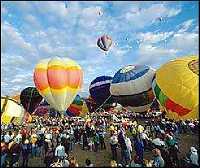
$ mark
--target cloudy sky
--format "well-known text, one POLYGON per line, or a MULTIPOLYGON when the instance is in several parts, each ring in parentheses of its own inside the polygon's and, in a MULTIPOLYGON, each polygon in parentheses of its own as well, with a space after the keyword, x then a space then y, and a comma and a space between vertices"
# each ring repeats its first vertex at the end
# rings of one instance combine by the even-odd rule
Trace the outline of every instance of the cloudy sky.
POLYGON ((82 89, 79 93, 83 96, 87 96, 90 82, 97 77, 103 75, 113 76, 118 69, 129 64, 145 64, 157 69, 164 63, 175 58, 187 55, 198 54, 198 38, 199 34, 198 11, 198 2, 187 1, 183 2, 179 1, 175 2, 152 2, 139 2, 135 1, 129 2, 120 2, 92 1, 88 2, 80 1, 54 1, 37 1, 27 2, 20 1, 12 2, 1 2, 1 95, 13 95, 20 92, 24 88, 30 86, 34 86, 33 77, 34 66, 42 59, 57 56, 64 57, 68 57, 77 61, 81 66, 84 72, 84 84, 82 89), (113 45, 107 53, 98 48, 96 44, 97 38, 106 33, 111 36, 113 41, 113 45))

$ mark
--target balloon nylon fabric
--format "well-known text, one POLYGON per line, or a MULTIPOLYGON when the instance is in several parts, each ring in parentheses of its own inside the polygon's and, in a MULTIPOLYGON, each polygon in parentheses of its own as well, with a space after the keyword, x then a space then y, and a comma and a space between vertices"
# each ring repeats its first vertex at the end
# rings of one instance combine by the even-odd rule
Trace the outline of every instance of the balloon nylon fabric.
POLYGON ((34 74, 34 82, 41 95, 46 99, 49 104, 57 110, 63 113, 70 105, 71 104, 82 85, 83 76, 83 72, 80 66, 74 61, 68 58, 61 58, 55 57, 57 58, 49 59, 45 59, 40 61, 36 66, 34 74))
POLYGON ((23 107, 17 102, 14 100, 8 97, 1 97, 1 122, 5 124, 9 124, 10 122, 14 122, 16 124, 21 124, 22 120, 23 122, 24 111, 23 107))
POLYGON ((199 64, 197 56, 186 56, 188 57, 183 57, 170 61, 159 68, 156 72, 156 76, 152 84, 153 91, 156 97, 160 104, 164 107, 167 112, 167 116, 172 119, 177 119, 175 120, 184 119, 182 120, 193 118, 199 118, 199 77, 198 73, 199 69, 198 64, 199 64))
POLYGON ((137 112, 142 112, 148 110, 154 98, 154 97, 151 85, 152 85, 152 80, 155 73, 155 70, 147 66, 143 65, 129 65, 125 67, 120 69, 114 76, 111 84, 110 91, 113 99, 119 103, 124 106, 130 107, 133 110, 137 112))

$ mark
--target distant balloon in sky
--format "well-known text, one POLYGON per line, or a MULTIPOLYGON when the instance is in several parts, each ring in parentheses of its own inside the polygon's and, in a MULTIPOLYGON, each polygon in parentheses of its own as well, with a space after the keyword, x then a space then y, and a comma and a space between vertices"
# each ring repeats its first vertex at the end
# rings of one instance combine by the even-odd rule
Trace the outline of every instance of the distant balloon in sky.
POLYGON ((101 36, 100 38, 98 38, 97 42, 97 46, 101 48, 102 50, 107 51, 108 51, 112 44, 112 40, 110 36, 106 35, 101 36))
POLYGON ((23 90, 22 91, 20 95, 20 102, 26 111, 30 113, 31 114, 40 103, 41 102, 43 98, 39 93, 35 87, 28 87, 23 90))
POLYGON ((156 74, 152 84, 153 92, 161 106, 165 109, 167 117, 171 119, 178 120, 194 119, 199 118, 199 58, 196 56, 190 56, 178 58, 167 63, 161 66, 156 72, 156 74))
POLYGON ((67 58, 61 58, 57 57, 55 58, 42 60, 36 65, 34 73, 34 82, 36 87, 40 93, 44 98, 50 105, 50 106, 54 108, 63 114, 64 112, 70 105, 76 96, 77 92, 79 91, 82 86, 83 76, 83 72, 80 66, 74 60, 67 58))
POLYGON ((126 107, 127 107, 135 112, 144 112, 148 110, 154 98, 154 97, 151 86, 153 77, 155 73, 155 70, 148 66, 144 65, 129 65, 127 66, 122 68, 114 75, 110 88, 110 90, 113 100, 117 102, 126 107))

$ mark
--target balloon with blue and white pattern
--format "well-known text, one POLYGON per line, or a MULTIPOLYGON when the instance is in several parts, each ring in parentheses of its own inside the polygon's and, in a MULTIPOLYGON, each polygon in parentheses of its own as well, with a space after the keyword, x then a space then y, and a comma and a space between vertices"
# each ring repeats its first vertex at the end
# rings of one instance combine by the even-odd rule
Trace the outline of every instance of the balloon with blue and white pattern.
MULTIPOLYGON (((110 95, 110 85, 112 81, 112 77, 108 76, 100 76, 98 77, 92 81, 89 87, 89 91, 91 96, 95 101, 98 105, 100 105, 106 101, 107 103, 106 99, 108 99, 110 95)), ((108 103, 110 99, 111 100, 110 98, 108 101, 108 103)))
POLYGON ((135 112, 144 112, 148 110, 154 98, 151 85, 152 84, 152 80, 155 74, 155 70, 148 66, 144 65, 128 65, 118 70, 116 74, 114 75, 110 88, 110 90, 113 100, 117 102, 135 112))

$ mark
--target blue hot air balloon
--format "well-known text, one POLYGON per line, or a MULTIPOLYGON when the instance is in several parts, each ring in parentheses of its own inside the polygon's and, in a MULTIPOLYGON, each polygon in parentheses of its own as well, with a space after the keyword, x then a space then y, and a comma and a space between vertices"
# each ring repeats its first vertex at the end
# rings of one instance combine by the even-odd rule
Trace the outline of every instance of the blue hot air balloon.
POLYGON ((154 98, 154 97, 151 85, 152 84, 152 80, 154 76, 155 72, 155 70, 145 65, 129 65, 125 67, 120 69, 114 76, 110 87, 110 90, 113 100, 121 104, 122 105, 127 107, 135 112, 143 112, 148 110, 154 98))
POLYGON ((91 82, 89 89, 90 94, 92 98, 97 103, 95 104, 100 105, 106 101, 106 103, 109 103, 111 100, 112 99, 108 97, 112 96, 110 94, 110 85, 112 81, 112 77, 108 76, 101 76, 99 77, 98 77, 91 82), (108 101, 105 100, 109 99, 108 100, 108 101))

